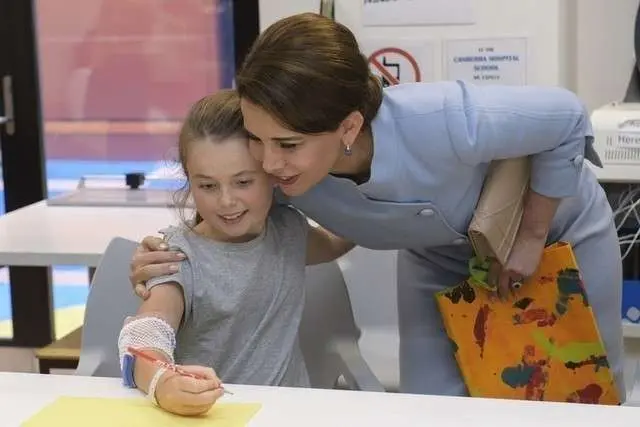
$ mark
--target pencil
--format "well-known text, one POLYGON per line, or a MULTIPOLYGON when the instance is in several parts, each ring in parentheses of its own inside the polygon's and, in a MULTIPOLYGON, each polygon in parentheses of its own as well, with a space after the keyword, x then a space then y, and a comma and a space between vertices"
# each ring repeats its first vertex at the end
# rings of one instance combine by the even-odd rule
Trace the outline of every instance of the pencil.
MULTIPOLYGON (((128 347, 128 351, 132 354, 136 356, 146 360, 157 365, 162 366, 168 369, 181 375, 201 380, 206 379, 206 377, 196 374, 188 372, 175 365, 159 359, 151 355, 132 347, 128 347)), ((224 394, 228 394, 233 395, 233 393, 227 390, 223 387, 221 387, 224 394)))

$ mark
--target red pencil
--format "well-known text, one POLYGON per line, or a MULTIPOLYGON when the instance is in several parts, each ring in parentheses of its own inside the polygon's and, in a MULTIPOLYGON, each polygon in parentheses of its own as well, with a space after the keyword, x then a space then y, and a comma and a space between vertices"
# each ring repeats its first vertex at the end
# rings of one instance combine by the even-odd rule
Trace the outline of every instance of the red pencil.
MULTIPOLYGON (((166 368, 181 375, 197 379, 206 379, 206 377, 196 374, 188 372, 175 365, 159 359, 151 355, 141 351, 132 347, 128 347, 128 351, 132 354, 155 364, 166 368)), ((234 394, 222 387, 224 394, 234 394)))

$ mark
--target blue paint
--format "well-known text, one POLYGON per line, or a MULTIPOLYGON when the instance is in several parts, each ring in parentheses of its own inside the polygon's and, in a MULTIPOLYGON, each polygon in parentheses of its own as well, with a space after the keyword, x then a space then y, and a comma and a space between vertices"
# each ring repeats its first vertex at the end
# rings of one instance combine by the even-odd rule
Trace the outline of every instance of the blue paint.
POLYGON ((503 382, 513 388, 517 388, 524 387, 528 384, 535 370, 534 366, 529 366, 521 364, 511 367, 507 367, 502 371, 501 378, 503 382))

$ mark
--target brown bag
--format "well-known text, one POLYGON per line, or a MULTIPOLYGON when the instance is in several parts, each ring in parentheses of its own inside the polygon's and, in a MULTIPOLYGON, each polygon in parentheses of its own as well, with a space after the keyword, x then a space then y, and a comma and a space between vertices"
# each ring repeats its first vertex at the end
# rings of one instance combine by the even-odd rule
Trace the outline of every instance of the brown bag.
POLYGON ((501 265, 505 264, 513 245, 522 218, 524 197, 529 186, 530 172, 530 157, 525 157, 493 161, 490 165, 480 197, 468 230, 468 234, 476 255, 480 259, 495 258, 501 265))

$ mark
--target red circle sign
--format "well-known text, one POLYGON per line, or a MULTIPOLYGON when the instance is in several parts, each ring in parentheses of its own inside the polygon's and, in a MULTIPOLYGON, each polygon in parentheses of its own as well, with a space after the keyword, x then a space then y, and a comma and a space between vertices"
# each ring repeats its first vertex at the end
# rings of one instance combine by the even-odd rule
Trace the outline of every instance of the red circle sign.
POLYGON ((417 82, 421 81, 421 75, 417 61, 406 51, 395 47, 387 47, 375 51, 368 57, 368 61, 390 84, 395 85, 400 83, 399 72, 399 67, 398 70, 398 76, 394 76, 389 69, 390 65, 398 68, 398 64, 387 64, 383 56, 382 62, 378 59, 385 54, 392 54, 399 55, 400 57, 408 62, 413 70, 414 76, 414 81, 417 82))

